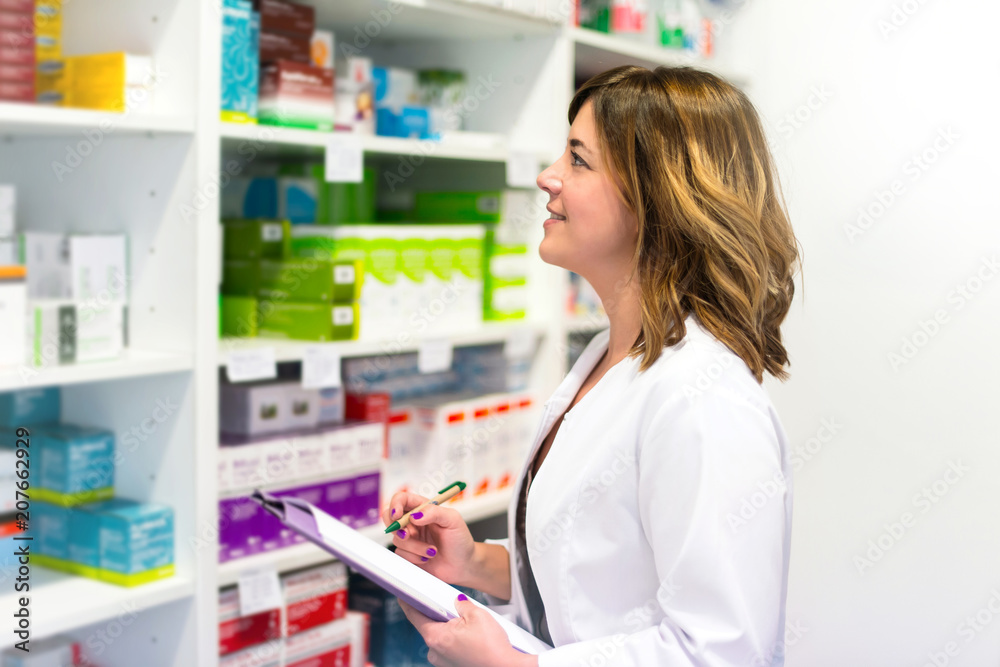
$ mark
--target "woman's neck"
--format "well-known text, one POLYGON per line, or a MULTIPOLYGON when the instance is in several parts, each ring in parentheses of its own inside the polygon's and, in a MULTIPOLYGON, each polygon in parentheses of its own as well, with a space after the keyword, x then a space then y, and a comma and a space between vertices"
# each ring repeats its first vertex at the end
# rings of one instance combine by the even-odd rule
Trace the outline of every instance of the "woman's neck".
POLYGON ((633 346, 641 330, 641 306, 639 285, 636 279, 611 279, 590 281, 601 300, 609 319, 610 327, 610 334, 608 352, 605 358, 605 367, 609 368, 626 357, 633 346))

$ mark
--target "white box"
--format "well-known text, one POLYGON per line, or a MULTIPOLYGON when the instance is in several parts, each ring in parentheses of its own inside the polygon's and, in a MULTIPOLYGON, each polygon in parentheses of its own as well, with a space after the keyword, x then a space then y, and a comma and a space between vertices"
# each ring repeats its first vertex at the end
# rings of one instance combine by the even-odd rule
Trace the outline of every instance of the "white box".
POLYGON ((365 613, 349 609, 344 619, 350 624, 351 632, 351 643, 350 667, 365 667, 367 655, 367 650, 369 646, 369 636, 370 616, 365 613))
POLYGON ((127 268, 127 238, 121 234, 98 235, 73 235, 69 238, 70 294, 75 301, 90 303, 127 302, 128 275, 127 268))
POLYGON ((323 68, 334 68, 334 35, 331 31, 316 29, 312 34, 310 49, 312 65, 323 68))
POLYGON ((18 265, 20 262, 18 247, 18 242, 16 237, 11 237, 7 238, 0 238, 0 266, 18 265))
POLYGON ((254 436, 283 430, 287 424, 285 412, 289 404, 286 398, 286 382, 243 384, 220 383, 220 432, 229 434, 245 436, 254 436))
POLYGON ((378 422, 368 422, 349 426, 349 431, 353 440, 356 453, 356 462, 358 466, 368 468, 378 466, 383 458, 385 447, 385 424, 378 422))
POLYGON ((16 230, 16 189, 14 185, 6 184, 0 184, 0 237, 10 237, 14 235, 16 230))
POLYGON ((314 428, 319 424, 320 400, 319 391, 315 389, 305 389, 295 382, 286 386, 285 393, 286 408, 285 413, 285 428, 290 430, 295 429, 307 429, 314 428))
POLYGON ((120 357, 124 349, 125 321, 124 305, 120 303, 96 304, 90 305, 64 300, 42 299, 28 302, 27 325, 29 350, 27 355, 29 364, 37 367, 114 359, 120 357))
POLYGON ((345 619, 336 621, 295 634, 285 639, 283 664, 287 667, 305 667, 315 665, 347 665, 351 648, 352 624, 345 619))
POLYGON ((15 366, 24 363, 27 354, 25 335, 27 327, 26 317, 27 303, 27 286, 23 267, 0 267, 0 366, 15 366))
POLYGON ((327 441, 328 437, 324 432, 294 437, 296 461, 296 478, 303 479, 327 474, 331 472, 329 450, 327 441))
POLYGON ((68 238, 65 234, 42 232, 24 232, 18 236, 19 244, 19 263, 27 268, 27 286, 29 299, 72 299, 70 272, 68 238))
POLYGON ((218 455, 220 459, 226 459, 225 465, 229 468, 228 485, 225 489, 220 486, 220 493, 250 489, 260 485, 263 478, 263 468, 264 452, 262 446, 255 444, 241 445, 220 447, 218 455))

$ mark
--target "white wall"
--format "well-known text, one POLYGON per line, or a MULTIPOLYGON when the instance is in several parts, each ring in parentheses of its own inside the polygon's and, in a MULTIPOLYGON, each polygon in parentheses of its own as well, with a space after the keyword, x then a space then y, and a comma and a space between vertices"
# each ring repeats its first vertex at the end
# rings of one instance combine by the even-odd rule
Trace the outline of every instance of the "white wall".
POLYGON ((819 450, 796 471, 792 559, 788 600, 787 667, 934 665, 1000 665, 1000 612, 1000 593, 1000 349, 1000 266, 983 263, 1000 257, 998 91, 1000 5, 969 0, 823 0, 749 0, 720 38, 728 58, 749 72, 754 83, 749 90, 772 136, 792 221, 804 251, 804 286, 783 329, 793 362, 790 382, 768 384, 794 447, 819 450), (868 228, 850 238, 845 225, 856 224, 859 207, 869 207, 898 180, 899 195, 868 228), (968 467, 952 484, 939 480, 936 503, 914 497, 945 475, 953 461, 968 467), (880 537, 889 550, 869 567, 857 562, 880 537), (914 356, 894 368, 889 353, 902 355, 904 337, 919 344, 914 356), (926 150, 938 159, 924 171, 914 171, 913 157, 926 150), (907 511, 913 519, 892 538, 884 524, 898 523, 907 511), (878 22, 891 24, 895 6, 898 29, 884 36, 878 22), (951 144, 933 142, 942 130, 958 135, 951 144), (943 324, 925 326, 934 334, 925 336, 920 326, 938 313, 943 324), (969 301, 957 292, 959 284, 978 290, 969 301), (797 111, 804 119, 797 127, 783 118, 797 111), (837 423, 832 438, 821 427, 825 420, 837 423), (829 99, 811 98, 814 90, 825 90, 829 99))

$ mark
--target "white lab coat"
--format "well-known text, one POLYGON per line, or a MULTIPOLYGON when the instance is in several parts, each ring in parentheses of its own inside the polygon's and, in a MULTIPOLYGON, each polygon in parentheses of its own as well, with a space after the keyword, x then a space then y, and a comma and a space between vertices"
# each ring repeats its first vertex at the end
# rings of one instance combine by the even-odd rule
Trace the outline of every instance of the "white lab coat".
MULTIPOLYGON (((772 403, 743 362, 689 315, 685 340, 664 352, 651 368, 639 374, 639 360, 627 358, 611 368, 567 415, 530 491, 525 519, 528 554, 555 649, 539 657, 540 667, 625 665, 629 666, 776 667, 784 664, 785 604, 789 557, 792 499, 788 443, 772 403)), ((609 331, 596 335, 544 408, 528 462, 608 347, 609 331)), ((518 575, 516 549, 510 547, 512 599, 499 609, 523 627, 530 627, 518 575)), ((515 506, 528 467, 525 463, 508 512, 510 542, 515 539, 515 506)))

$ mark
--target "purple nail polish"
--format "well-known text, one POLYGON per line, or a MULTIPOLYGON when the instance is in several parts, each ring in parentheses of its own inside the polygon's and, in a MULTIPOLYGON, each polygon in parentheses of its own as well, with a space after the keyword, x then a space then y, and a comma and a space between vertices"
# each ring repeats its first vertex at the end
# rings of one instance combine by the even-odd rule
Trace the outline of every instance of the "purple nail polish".
POLYGON ((404 530, 400 530, 395 534, 401 539, 405 539, 406 535, 406 531, 404 530))
POLYGON ((391 516, 395 516, 396 511, 393 507, 391 510, 391 516))
POLYGON ((421 561, 424 562, 428 561, 429 559, 427 557, 421 556, 421 561))
POLYGON ((464 601, 468 600, 467 596, 464 594, 460 593, 457 598, 460 601, 464 601))
POLYGON ((428 556, 435 556, 437 552, 435 548, 431 547, 429 548, 428 548, 426 552, 428 556))
POLYGON ((412 519, 418 519, 422 518, 423 514, 424 513, 417 511, 419 512, 415 512, 410 515, 412 519))

